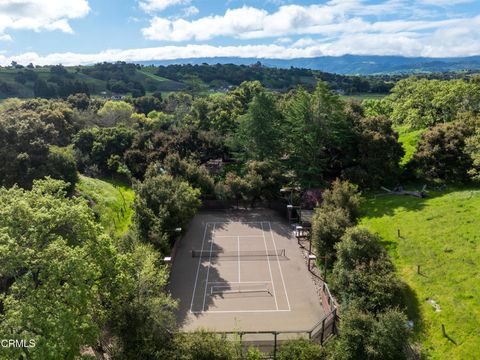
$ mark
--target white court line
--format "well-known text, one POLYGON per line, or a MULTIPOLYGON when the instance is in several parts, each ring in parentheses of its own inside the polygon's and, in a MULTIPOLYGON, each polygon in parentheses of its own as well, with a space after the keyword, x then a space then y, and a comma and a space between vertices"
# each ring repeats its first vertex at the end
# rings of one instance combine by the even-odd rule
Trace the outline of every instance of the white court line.
POLYGON ((282 270, 278 256, 278 254, 275 240, 273 234, 270 221, 269 223, 268 221, 269 229, 271 230, 269 231, 272 239, 275 250, 277 253, 277 262, 280 272, 286 298, 289 310, 291 309, 287 291, 284 279, 282 270))
POLYGON ((215 238, 251 238, 260 237, 263 235, 259 234, 257 235, 242 235, 238 236, 234 235, 216 235, 215 238))
MULTIPOLYGON (((211 266, 211 258, 214 240, 215 230, 216 225, 214 223, 214 226, 212 232, 212 237, 210 247, 209 261, 208 265, 206 278, 205 285, 205 289, 204 293, 202 310, 206 309, 205 308, 205 306, 207 291, 207 287, 209 275, 209 271, 211 266)), ((203 252, 203 247, 202 250, 203 252)))
MULTIPOLYGON (((198 263, 196 275, 194 285, 192 296, 190 311, 192 311, 195 295, 198 278, 200 266, 202 258, 202 256, 200 256, 198 263)), ((209 223, 206 223, 203 237, 202 242, 201 255, 203 255, 203 251, 204 243, 206 235, 208 224, 209 223)))
POLYGON ((208 282, 208 284, 242 284, 259 283, 271 283, 271 281, 267 280, 263 281, 255 281, 237 282, 208 282))
POLYGON ((206 222, 206 224, 221 224, 230 223, 249 224, 259 224, 262 222, 260 221, 250 221, 246 222, 240 221, 221 221, 217 222, 206 222))
POLYGON ((195 311, 197 312, 189 311, 194 314, 211 313, 263 313, 282 312, 289 312, 292 310, 276 310, 268 309, 266 310, 234 310, 230 311, 226 310, 224 311, 220 310, 216 311, 215 310, 203 311, 195 311))
POLYGON ((238 281, 240 284, 241 280, 241 268, 240 251, 240 239, 237 235, 237 242, 238 246, 237 247, 238 253, 237 258, 238 256, 238 281))
MULTIPOLYGON (((268 256, 267 255, 267 259, 270 275, 271 280, 272 284, 272 287, 274 299, 275 301, 276 309, 278 312, 278 303, 276 298, 275 285, 273 279, 272 272, 270 264, 270 260, 268 256)), ((261 224, 263 238, 266 252, 268 252, 267 244, 266 243, 266 239, 264 233, 263 227, 263 223, 261 221, 260 226, 261 224)))

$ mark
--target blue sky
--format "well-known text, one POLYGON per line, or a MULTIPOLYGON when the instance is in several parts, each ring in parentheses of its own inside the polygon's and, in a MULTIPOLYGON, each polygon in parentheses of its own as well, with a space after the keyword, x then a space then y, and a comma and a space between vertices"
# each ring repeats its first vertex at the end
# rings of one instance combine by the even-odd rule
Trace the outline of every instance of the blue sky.
POLYGON ((0 0, 0 65, 7 65, 13 60, 22 63, 46 64, 61 63, 68 65, 117 60, 132 61, 197 57, 227 56, 287 58, 353 54, 446 57, 480 55, 480 0, 335 0, 323 1, 293 0, 115 0, 0 0))

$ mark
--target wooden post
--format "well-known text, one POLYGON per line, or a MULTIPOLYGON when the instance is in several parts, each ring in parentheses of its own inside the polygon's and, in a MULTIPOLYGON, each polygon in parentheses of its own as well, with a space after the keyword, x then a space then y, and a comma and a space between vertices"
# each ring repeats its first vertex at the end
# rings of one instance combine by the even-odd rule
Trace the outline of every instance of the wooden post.
POLYGON ((440 325, 442 326, 442 333, 444 337, 448 337, 447 336, 445 329, 445 325, 444 324, 440 325))
POLYGON ((417 265, 417 274, 421 274, 420 265, 417 265))
POLYGON ((398 238, 402 238, 401 237, 400 229, 397 229, 397 234, 398 238))

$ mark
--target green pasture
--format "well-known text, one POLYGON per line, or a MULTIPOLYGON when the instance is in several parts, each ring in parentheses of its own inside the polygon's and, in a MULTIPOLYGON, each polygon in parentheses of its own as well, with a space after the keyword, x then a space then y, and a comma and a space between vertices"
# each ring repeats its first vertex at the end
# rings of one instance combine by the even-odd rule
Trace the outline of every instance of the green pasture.
POLYGON ((404 167, 412 158, 416 150, 419 141, 425 129, 416 130, 412 130, 407 126, 398 126, 394 128, 399 133, 399 141, 403 148, 405 152, 405 154, 400 163, 404 167))
POLYGON ((127 231, 132 219, 133 211, 132 206, 134 199, 134 191, 128 186, 118 181, 112 180, 103 180, 91 178, 81 175, 79 183, 77 185, 77 191, 82 195, 94 203, 93 207, 95 212, 99 216, 100 222, 105 229, 110 232, 119 235, 123 234, 127 231))
POLYGON ((360 223, 381 236, 397 267, 400 276, 406 284, 405 294, 408 305, 409 318, 414 321, 414 340, 421 344, 427 358, 436 359, 480 359, 480 187, 450 189, 430 192, 428 198, 424 199, 407 196, 384 196, 370 197, 363 206, 364 215, 360 223), (440 311, 435 311, 434 304, 439 304, 440 311), (446 337, 442 332, 442 323, 445 327, 446 337))
POLYGON ((359 94, 341 95, 341 99, 348 100, 355 100, 362 101, 368 99, 375 99, 379 100, 387 96, 387 94, 369 93, 357 93, 359 94))

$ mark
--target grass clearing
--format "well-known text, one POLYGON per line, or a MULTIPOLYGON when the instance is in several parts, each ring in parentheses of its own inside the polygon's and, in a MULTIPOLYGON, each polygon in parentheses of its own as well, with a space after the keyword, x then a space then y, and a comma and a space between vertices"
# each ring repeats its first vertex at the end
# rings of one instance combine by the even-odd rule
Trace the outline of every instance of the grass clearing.
POLYGON ((422 134, 427 130, 425 129, 416 130, 412 130, 407 126, 398 126, 394 128, 396 132, 397 131, 399 135, 399 142, 402 146, 405 152, 405 154, 400 163, 403 167, 412 159, 415 152, 417 148, 417 146, 422 134))
POLYGON ((399 274, 408 286, 406 295, 409 306, 409 318, 415 321, 415 336, 417 341, 421 342, 429 358, 436 359, 480 359, 480 188, 463 188, 430 193, 430 197, 425 199, 403 196, 385 196, 367 200, 363 207, 365 214, 360 223, 382 237, 397 267, 399 274), (440 305, 441 311, 437 312, 427 299, 431 299, 440 305), (442 334, 441 324, 445 325, 447 337, 442 334), (400 229, 401 237, 397 237, 397 229, 400 229), (420 265, 420 274, 417 273, 417 265, 420 265))
POLYGON ((133 211, 132 206, 134 199, 134 192, 132 188, 125 184, 118 181, 107 179, 95 179, 80 175, 80 180, 77 185, 77 189, 81 194, 95 203, 94 210, 98 215, 102 225, 108 232, 120 235, 125 234, 132 220, 133 211))

